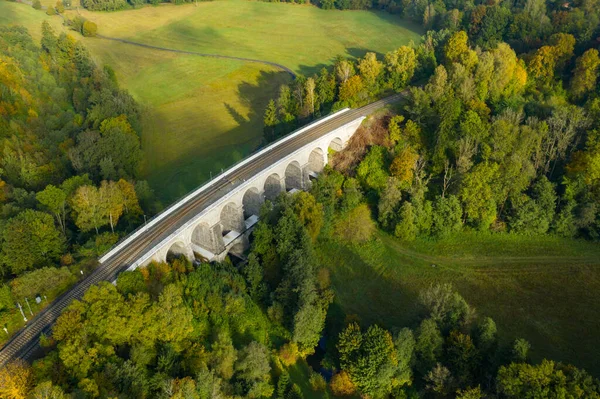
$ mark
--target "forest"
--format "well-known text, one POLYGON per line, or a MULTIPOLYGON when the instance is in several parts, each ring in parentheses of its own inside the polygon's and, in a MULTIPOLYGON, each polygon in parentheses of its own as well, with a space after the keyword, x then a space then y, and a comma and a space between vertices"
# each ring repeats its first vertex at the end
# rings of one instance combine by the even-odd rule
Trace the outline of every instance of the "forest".
POLYGON ((138 167, 141 160, 137 105, 128 93, 120 89, 110 67, 99 68, 92 61, 85 47, 69 36, 54 34, 48 24, 44 24, 41 45, 35 44, 27 31, 19 27, 0 27, 0 105, 1 167, 0 266, 0 324, 11 334, 23 325, 23 318, 14 305, 20 304, 30 317, 34 311, 42 307, 95 267, 96 257, 110 248, 118 239, 118 233, 128 231, 138 225, 152 194, 146 182, 136 180, 138 167))
MULTIPOLYGON (((418 294, 418 320, 409 325, 365 324, 356 315, 331 312, 335 297, 329 269, 316 257, 316 247, 327 240, 357 246, 370 242, 380 229, 401 243, 439 239, 463 232, 518 236, 553 235, 597 242, 600 235, 600 59, 598 48, 600 4, 596 1, 564 2, 529 0, 524 2, 416 1, 339 1, 318 3, 323 8, 382 8, 431 28, 420 43, 384 54, 369 53, 357 59, 339 57, 333 67, 283 86, 264 112, 265 142, 271 142, 313 119, 345 107, 357 107, 393 93, 404 92, 407 99, 396 108, 373 115, 342 152, 331 154, 331 163, 306 192, 282 196, 263 206, 245 263, 200 263, 178 258, 119 275, 116 285, 102 282, 65 310, 48 336, 42 336, 43 355, 30 365, 19 360, 0 370, 0 398, 297 398, 341 396, 375 398, 600 398, 600 381, 580 367, 549 359, 533 362, 530 356, 531 343, 521 337, 507 343, 493 318, 476 311, 452 285, 435 281, 418 294), (306 376, 293 372, 309 362, 306 376)), ((111 67, 97 67, 82 44, 44 24, 40 46, 20 27, 0 27, 0 132, 2 136, 0 250, 0 322, 10 334, 24 324, 15 303, 38 310, 95 267, 94 259, 159 208, 147 183, 138 179, 141 162, 139 108, 130 95, 119 87, 111 67)), ((96 2, 83 5, 97 11, 128 7, 126 2, 96 2)), ((398 305, 392 312, 407 311, 398 305)))
POLYGON ((398 112, 378 116, 379 129, 373 129, 370 137, 358 137, 333 161, 336 168, 358 179, 374 207, 379 226, 410 242, 418 235, 439 237, 464 229, 531 234, 553 234, 597 240, 600 234, 600 135, 600 100, 598 96, 599 54, 596 41, 586 41, 569 33, 553 33, 542 47, 519 56, 509 44, 500 42, 486 49, 472 45, 467 31, 429 31, 418 47, 403 46, 379 59, 373 52, 356 61, 340 58, 331 70, 326 69, 311 77, 299 77, 292 85, 282 86, 278 97, 270 102, 265 112, 265 140, 270 141, 319 116, 344 107, 356 107, 394 92, 404 91, 408 98, 398 112))
POLYGON ((107 282, 91 288, 80 301, 73 302, 58 319, 51 334, 40 339, 46 355, 31 365, 19 360, 0 371, 0 393, 9 398, 216 398, 243 397, 302 398, 314 395, 383 398, 453 397, 467 399, 491 397, 514 398, 600 398, 600 382, 580 368, 547 359, 538 364, 529 363, 530 342, 519 338, 509 345, 501 344, 494 319, 478 314, 450 284, 433 284, 418 295, 419 322, 411 326, 398 326, 389 330, 375 325, 361 326, 351 314, 342 320, 329 317, 328 310, 333 298, 328 269, 320 266, 313 247, 318 240, 337 240, 354 244, 369 241, 376 228, 358 180, 329 169, 325 177, 317 180, 310 192, 301 192, 292 196, 285 194, 263 207, 247 262, 238 267, 229 262, 193 265, 183 257, 120 274, 115 286, 107 282), (291 371, 307 358, 316 356, 315 350, 320 352, 320 370, 299 377, 291 371))

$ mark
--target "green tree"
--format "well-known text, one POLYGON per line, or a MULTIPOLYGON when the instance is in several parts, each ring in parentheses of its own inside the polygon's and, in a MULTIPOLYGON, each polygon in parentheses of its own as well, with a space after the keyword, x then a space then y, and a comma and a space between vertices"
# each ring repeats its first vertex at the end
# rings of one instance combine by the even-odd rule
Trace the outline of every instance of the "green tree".
POLYGON ((387 153, 385 147, 379 146, 373 146, 357 168, 357 178, 366 189, 373 190, 379 193, 383 192, 387 184, 387 153))
POLYGON ((40 204, 41 204, 53 214, 64 235, 66 232, 66 219, 67 193, 63 190, 52 185, 48 185, 43 191, 37 193, 36 198, 40 204))
POLYGON ((239 356, 235 366, 236 371, 240 377, 249 381, 263 378, 268 375, 271 369, 267 350, 265 346, 254 341, 239 352, 239 356))
POLYGON ((570 397, 586 397, 599 398, 598 388, 586 372, 571 366, 565 366, 545 359, 538 365, 532 365, 524 363, 513 363, 507 366, 501 366, 498 372, 497 381, 499 391, 508 398, 547 398, 570 397))
POLYGON ((395 236, 405 241, 413 241, 416 237, 418 233, 418 229, 415 220, 415 216, 413 206, 410 202, 406 201, 402 203, 399 212, 399 221, 396 225, 395 230, 395 236))
POLYGON ((368 52, 358 63, 358 68, 363 79, 363 80, 372 93, 376 91, 376 85, 377 81, 383 70, 383 63, 377 60, 376 53, 368 52))
POLYGON ((462 209, 459 198, 454 195, 451 195, 447 197, 438 197, 434 203, 432 217, 432 234, 441 237, 460 231, 462 227, 462 209))
POLYGON ((578 100, 595 88, 597 83, 600 64, 600 58, 598 50, 594 49, 588 49, 582 56, 577 59, 575 69, 573 72, 573 78, 571 82, 571 89, 573 96, 578 100))
POLYGON ((276 137, 276 128, 279 122, 277 115, 277 109, 274 100, 271 99, 268 104, 265 112, 263 120, 264 126, 264 131, 267 141, 273 141, 276 137))
POLYGON ((2 263, 15 274, 40 266, 57 259, 63 252, 65 245, 64 239, 56 228, 51 216, 45 213, 28 209, 8 220, 2 236, 2 263))
POLYGON ((528 354, 531 347, 530 343, 526 340, 521 338, 517 338, 513 344, 512 351, 512 357, 515 362, 520 362, 520 363, 528 361, 528 354))
POLYGON ((385 55, 385 66, 387 75, 386 80, 394 90, 399 91, 403 89, 411 80, 414 75, 417 65, 417 60, 415 51, 412 47, 402 46, 396 50, 389 52, 385 55))
POLYGON ((59 386, 53 385, 51 381, 46 381, 39 384, 34 388, 30 394, 31 399, 67 399, 68 397, 59 386))
POLYGON ((445 357, 452 373, 457 380, 460 386, 468 386, 472 384, 479 365, 479 353, 470 336, 454 330, 450 334, 446 341, 445 350, 445 357))
POLYGON ((415 349, 416 341, 413 332, 408 328, 404 328, 398 332, 398 333, 394 340, 395 350, 396 348, 396 354, 398 361, 398 368, 395 378, 399 386, 410 385, 412 381, 412 368, 414 367, 415 357, 415 349))
POLYGON ((95 37, 97 33, 97 26, 94 22, 86 20, 83 24, 82 27, 82 35, 86 37, 95 37))
POLYGON ((436 323, 433 319, 424 319, 418 328, 415 348, 416 362, 416 368, 423 375, 433 368, 440 357, 442 353, 443 338, 439 329, 436 323))
POLYGON ((473 311, 461 295, 457 292, 455 292, 452 285, 448 283, 442 284, 432 284, 426 289, 421 291, 419 295, 419 301, 426 311, 429 317, 437 323, 444 332, 465 327, 472 321, 473 311))
POLYGON ((363 394, 371 396, 381 397, 392 391, 392 380, 398 366, 393 340, 389 332, 376 325, 370 326, 364 334, 360 331, 360 327, 356 324, 351 324, 340 334, 337 347, 340 354, 340 364, 343 370, 348 372, 352 381, 363 394))
POLYGON ((448 394, 451 389, 451 385, 453 384, 453 378, 449 369, 438 362, 425 376, 424 379, 426 383, 426 389, 438 395, 445 396, 448 394))
POLYGON ((378 206, 378 221, 385 229, 392 230, 394 229, 397 221, 397 211, 402 198, 402 193, 400 187, 399 178, 387 178, 387 184, 379 199, 378 206))
POLYGON ((466 174, 463 179, 460 190, 460 199, 463 204, 466 217, 473 224, 483 230, 489 228, 496 218, 496 204, 492 187, 498 168, 498 164, 482 163, 474 167, 472 171, 466 174))
POLYGON ((365 204, 360 204, 349 211, 338 220, 335 226, 335 235, 351 243, 357 244, 364 243, 370 240, 376 229, 375 224, 371 216, 371 209, 365 204))
POLYGON ((320 232, 323 225, 324 213, 322 204, 317 203, 315 197, 309 193, 302 191, 294 196, 294 211, 301 223, 303 224, 313 241, 315 241, 320 232))

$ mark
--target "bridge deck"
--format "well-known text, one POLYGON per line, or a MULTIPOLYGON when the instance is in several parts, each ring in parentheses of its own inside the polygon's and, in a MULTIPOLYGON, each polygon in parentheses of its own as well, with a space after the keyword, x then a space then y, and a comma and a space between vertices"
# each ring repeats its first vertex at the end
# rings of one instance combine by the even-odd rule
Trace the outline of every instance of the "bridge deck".
POLYGON ((75 299, 80 299, 89 287, 102 281, 114 281, 118 273, 125 270, 137 260, 196 215, 234 188, 285 156, 338 128, 389 104, 397 102, 404 97, 406 93, 400 93, 360 108, 348 111, 312 127, 305 128, 304 132, 288 140, 275 145, 259 157, 253 159, 226 176, 215 179, 207 190, 201 192, 174 210, 169 210, 169 215, 147 228, 133 240, 119 250, 104 259, 95 271, 68 291, 59 297, 10 339, 0 352, 0 367, 16 358, 26 358, 37 348, 40 334, 50 332, 51 326, 64 309, 75 299))

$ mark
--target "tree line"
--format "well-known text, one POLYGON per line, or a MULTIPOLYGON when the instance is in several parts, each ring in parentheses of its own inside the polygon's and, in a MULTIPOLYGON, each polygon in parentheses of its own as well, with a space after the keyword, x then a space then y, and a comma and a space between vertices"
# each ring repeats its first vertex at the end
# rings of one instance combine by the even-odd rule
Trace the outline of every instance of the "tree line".
POLYGON ((429 30, 466 31, 474 44, 488 50, 501 42, 508 42, 519 54, 542 47, 554 33, 568 33, 574 35, 579 49, 594 43, 599 34, 600 14, 600 3, 596 0, 570 1, 545 0, 496 1, 450 0, 313 0, 289 0, 290 3, 311 3, 324 9, 353 10, 384 10, 400 17, 414 22, 429 30))
POLYGON ((152 207, 152 194, 146 182, 137 180, 141 153, 139 137, 139 111, 136 103, 127 92, 119 88, 113 70, 95 65, 85 47, 66 34, 56 35, 48 24, 43 23, 41 45, 37 45, 23 27, 0 27, 0 77, 2 84, 0 95, 0 207, 1 211, 0 222, 0 324, 12 331, 19 326, 16 303, 45 296, 45 304, 93 266, 92 260, 116 242, 120 232, 131 230, 143 215, 142 207, 152 207))

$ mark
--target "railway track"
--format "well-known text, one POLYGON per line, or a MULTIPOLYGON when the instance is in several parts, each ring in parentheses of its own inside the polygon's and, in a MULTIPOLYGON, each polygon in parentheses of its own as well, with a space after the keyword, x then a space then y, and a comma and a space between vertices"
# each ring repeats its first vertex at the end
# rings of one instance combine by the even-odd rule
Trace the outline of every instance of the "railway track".
POLYGON ((385 106, 399 101, 406 96, 406 91, 375 102, 360 108, 348 111, 308 129, 303 133, 274 147, 261 156, 256 158, 234 171, 217 178, 210 183, 209 187, 146 230, 116 253, 103 261, 93 272, 55 300, 31 320, 5 344, 0 353, 0 367, 17 358, 27 359, 38 347, 41 333, 49 334, 52 325, 66 307, 74 300, 81 299, 89 287, 102 281, 114 281, 119 272, 126 270, 129 266, 189 220, 239 184, 253 176, 273 163, 335 129, 344 125, 360 117, 368 115, 385 106))

